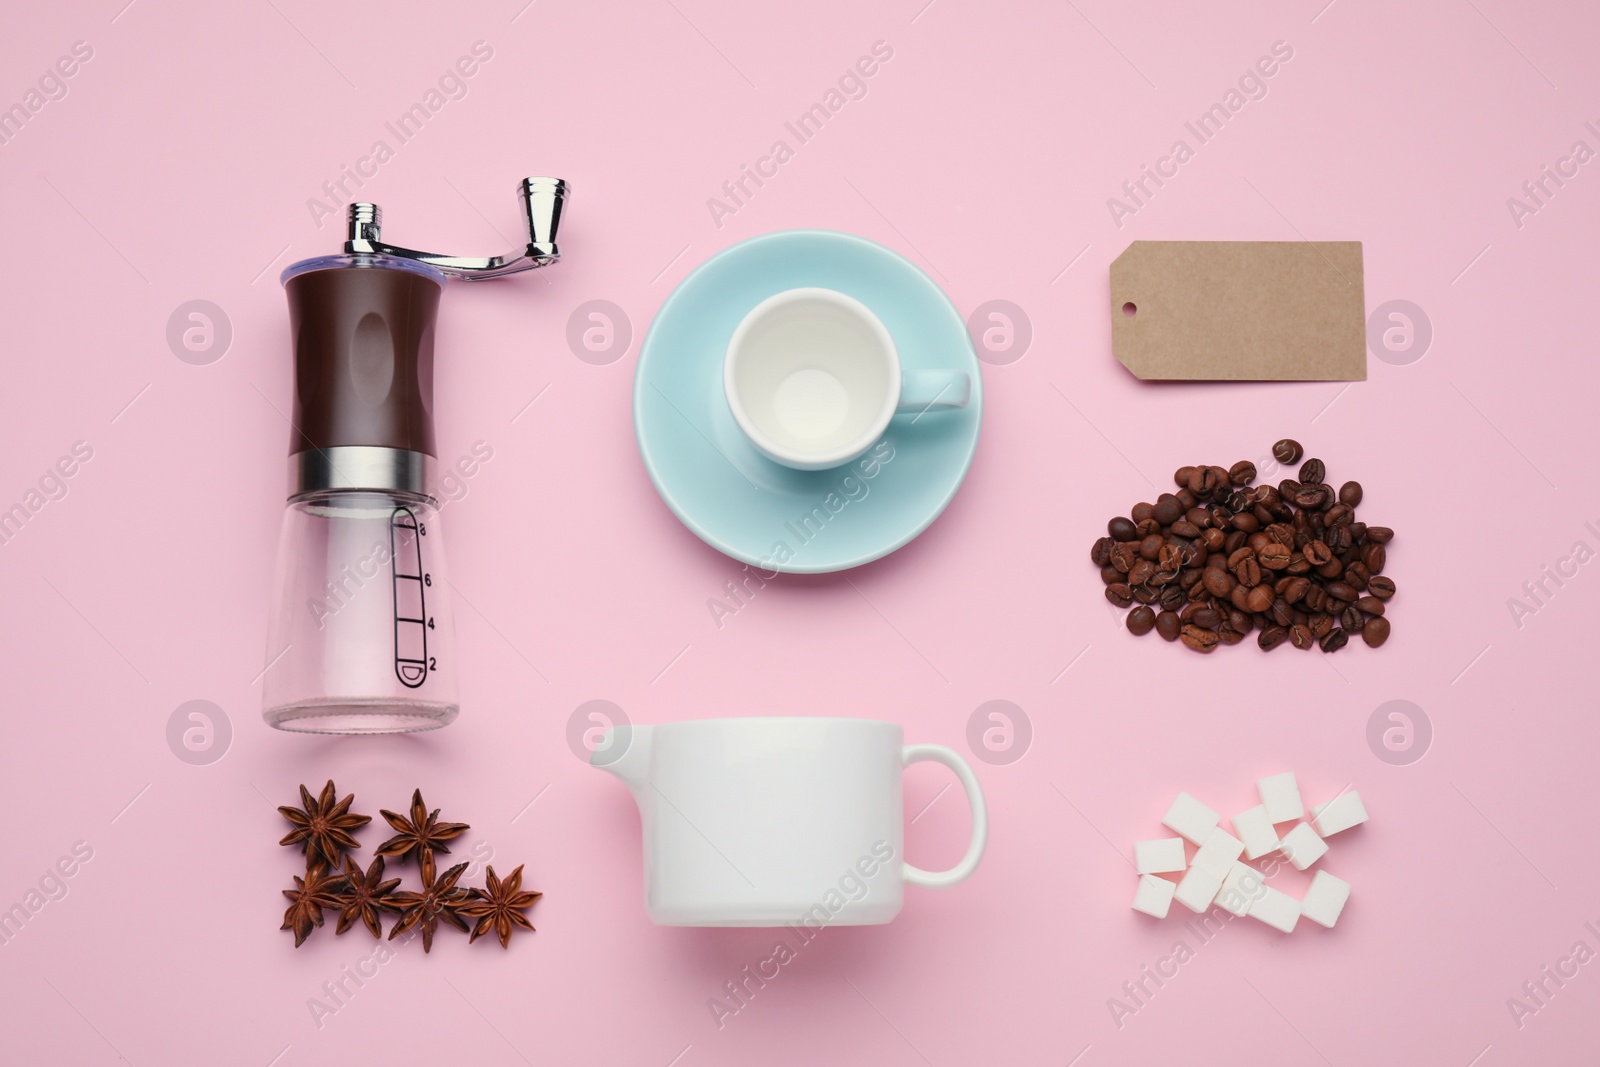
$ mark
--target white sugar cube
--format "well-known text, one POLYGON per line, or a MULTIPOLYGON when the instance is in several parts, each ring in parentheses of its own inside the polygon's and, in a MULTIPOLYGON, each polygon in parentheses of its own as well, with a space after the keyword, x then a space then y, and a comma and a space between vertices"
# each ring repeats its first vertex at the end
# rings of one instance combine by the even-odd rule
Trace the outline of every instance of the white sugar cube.
POLYGON ((1349 883, 1324 871, 1318 871, 1308 888, 1301 903, 1301 913, 1307 918, 1328 928, 1334 927, 1350 895, 1351 887, 1349 883))
POLYGON ((1292 932, 1301 914, 1300 903, 1287 894, 1265 885, 1261 894, 1252 901, 1248 912, 1249 916, 1285 933, 1292 932))
POLYGON ((1183 840, 1179 838, 1164 838, 1155 840, 1137 842, 1134 847, 1137 872, 1142 875, 1183 871, 1187 865, 1183 840))
POLYGON ((1242 853, 1244 848, 1243 843, 1219 827, 1213 829, 1197 852, 1193 860, 1193 866, 1204 868, 1219 878, 1226 878, 1234 864, 1242 853))
POLYGON ((1301 823, 1283 837, 1280 847, 1283 854, 1297 870, 1304 870, 1313 864, 1328 851, 1328 845, 1316 832, 1309 823, 1301 823))
POLYGON ((1203 843, 1220 821, 1220 815, 1187 793, 1181 791, 1162 820, 1162 824, 1197 846, 1203 843))
POLYGON ((1264 879, 1260 872, 1245 863, 1234 861, 1216 899, 1216 904, 1238 917, 1247 914, 1251 905, 1265 887, 1264 879))
POLYGON ((1216 897, 1222 885, 1222 877, 1205 868, 1192 865, 1176 888, 1175 899, 1196 913, 1203 913, 1207 911, 1216 897))
POLYGON ((1141 876, 1132 906, 1134 910, 1162 919, 1167 915, 1177 887, 1170 880, 1147 874, 1141 876))
POLYGON ((1368 814, 1358 793, 1352 790, 1336 797, 1330 801, 1313 809, 1313 822, 1318 832, 1325 837, 1368 821, 1368 814))
POLYGON ((1244 845, 1244 854, 1247 859, 1254 860, 1278 848, 1279 838, 1264 805, 1258 805, 1236 815, 1231 821, 1235 833, 1244 845))
POLYGON ((1262 804, 1271 822, 1275 824, 1302 818, 1305 810, 1294 772, 1286 772, 1281 774, 1259 779, 1257 785, 1262 804))

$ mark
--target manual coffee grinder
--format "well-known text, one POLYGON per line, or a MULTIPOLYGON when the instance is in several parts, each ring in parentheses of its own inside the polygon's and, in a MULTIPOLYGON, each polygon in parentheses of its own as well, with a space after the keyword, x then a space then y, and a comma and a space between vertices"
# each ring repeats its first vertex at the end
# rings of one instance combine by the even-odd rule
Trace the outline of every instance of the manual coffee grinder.
POLYGON ((447 279, 485 280, 546 266, 558 260, 556 235, 568 186, 560 179, 529 176, 517 188, 530 242, 521 251, 505 257, 467 258, 419 252, 381 242, 381 209, 370 203, 351 203, 343 253, 295 262, 281 276, 290 308, 294 379, 288 501, 281 532, 263 684, 263 717, 277 729, 317 733, 393 733, 435 729, 453 721, 459 711, 452 610, 433 473, 437 455, 432 414, 436 312, 447 279))

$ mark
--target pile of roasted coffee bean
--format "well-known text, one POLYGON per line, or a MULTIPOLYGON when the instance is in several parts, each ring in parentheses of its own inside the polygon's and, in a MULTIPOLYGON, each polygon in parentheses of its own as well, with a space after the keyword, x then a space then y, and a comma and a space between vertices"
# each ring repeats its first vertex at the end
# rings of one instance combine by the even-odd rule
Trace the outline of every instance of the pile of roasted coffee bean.
MULTIPOLYGON (((1311 457, 1300 466, 1297 477, 1272 485, 1251 486, 1258 475, 1254 463, 1245 460, 1230 467, 1186 465, 1175 472, 1177 491, 1134 506, 1130 515, 1111 518, 1107 535, 1094 542, 1091 559, 1101 570, 1107 600, 1119 607, 1132 607, 1125 624, 1135 636, 1154 632, 1199 652, 1211 652, 1218 644, 1235 645, 1255 630, 1259 647, 1267 652, 1286 643, 1304 651, 1316 645, 1324 652, 1336 652, 1357 634, 1372 648, 1383 644, 1391 632, 1385 606, 1396 590, 1394 582, 1382 574, 1393 530, 1356 520, 1363 493, 1360 483, 1327 484, 1324 461, 1311 457)), ((1283 439, 1274 446, 1273 456, 1286 467, 1299 461, 1303 450, 1298 442, 1283 439)))

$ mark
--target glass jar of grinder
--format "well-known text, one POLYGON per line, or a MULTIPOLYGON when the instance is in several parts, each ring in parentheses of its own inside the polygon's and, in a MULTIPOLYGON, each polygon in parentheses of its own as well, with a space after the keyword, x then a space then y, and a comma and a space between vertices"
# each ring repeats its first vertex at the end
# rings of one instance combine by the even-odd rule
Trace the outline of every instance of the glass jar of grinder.
POLYGON ((374 203, 350 204, 344 253, 296 262, 281 274, 290 309, 295 364, 288 503, 282 526, 263 682, 263 717, 277 729, 318 733, 391 733, 434 729, 452 722, 459 709, 451 601, 433 475, 436 453, 432 408, 435 316, 446 279, 484 280, 546 266, 558 260, 556 236, 567 187, 559 178, 528 177, 517 188, 530 241, 524 250, 504 257, 468 258, 438 255, 387 245, 380 240, 381 211, 374 203))

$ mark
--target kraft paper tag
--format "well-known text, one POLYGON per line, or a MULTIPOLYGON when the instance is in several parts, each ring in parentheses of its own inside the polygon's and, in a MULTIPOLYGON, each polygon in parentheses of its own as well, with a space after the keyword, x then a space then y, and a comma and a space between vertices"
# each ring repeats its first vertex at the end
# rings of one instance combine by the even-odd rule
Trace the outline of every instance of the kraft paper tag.
POLYGON ((1240 242, 1134 241, 1110 266, 1113 351, 1119 361, 1142 380, 1366 380, 1366 353, 1362 247, 1360 242, 1240 242))

